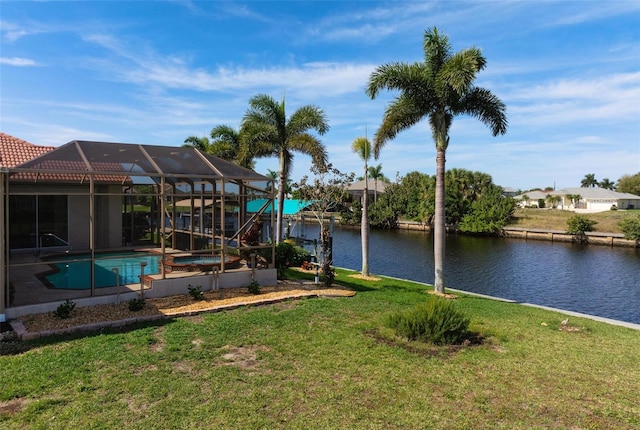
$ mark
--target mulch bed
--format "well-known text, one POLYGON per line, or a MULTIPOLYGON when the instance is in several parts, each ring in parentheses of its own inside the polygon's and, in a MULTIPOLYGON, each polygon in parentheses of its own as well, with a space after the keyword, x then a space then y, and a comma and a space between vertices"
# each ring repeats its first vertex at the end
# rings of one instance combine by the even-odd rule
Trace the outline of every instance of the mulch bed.
POLYGON ((260 294, 251 294, 246 287, 222 289, 215 291, 205 291, 203 300, 195 300, 188 294, 159 298, 153 298, 145 299, 145 305, 141 310, 135 311, 129 310, 129 303, 109 304, 84 307, 76 307, 69 318, 63 319, 57 318, 52 312, 24 315, 20 319, 27 332, 48 332, 104 322, 129 320, 162 315, 171 316, 208 311, 231 306, 284 299, 311 296, 339 296, 344 297, 353 296, 355 292, 340 286, 329 288, 318 288, 316 285, 292 281, 278 281, 278 286, 260 286, 260 294))

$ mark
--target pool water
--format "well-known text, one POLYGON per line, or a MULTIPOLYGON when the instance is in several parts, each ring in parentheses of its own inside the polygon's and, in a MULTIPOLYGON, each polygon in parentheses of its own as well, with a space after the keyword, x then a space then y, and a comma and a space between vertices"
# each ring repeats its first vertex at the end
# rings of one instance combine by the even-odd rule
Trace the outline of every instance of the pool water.
MULTIPOLYGON (((175 258, 174 261, 175 263, 184 264, 194 264, 198 265, 198 264, 202 265, 211 264, 218 264, 222 261, 220 256, 208 256, 204 257, 200 256, 192 256, 190 257, 183 257, 175 258)), ((229 261, 229 259, 226 260, 229 261)))
MULTIPOLYGON (((135 253, 98 255, 95 261, 95 288, 116 287, 116 275, 112 269, 117 268, 119 273, 118 285, 139 283, 139 276, 141 272, 141 263, 145 262, 144 275, 158 274, 161 255, 140 253, 135 253)), ((81 261, 69 261, 71 257, 64 257, 65 262, 52 262, 57 272, 45 276, 45 281, 55 289, 71 289, 78 290, 91 288, 91 262, 88 256, 83 256, 81 261)))

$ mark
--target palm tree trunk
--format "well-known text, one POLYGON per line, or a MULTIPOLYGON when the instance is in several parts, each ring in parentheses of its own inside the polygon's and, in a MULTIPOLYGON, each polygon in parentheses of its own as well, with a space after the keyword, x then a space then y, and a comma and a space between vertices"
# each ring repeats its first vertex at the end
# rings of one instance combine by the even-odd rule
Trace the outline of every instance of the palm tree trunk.
POLYGON ((368 210, 368 192, 367 165, 365 160, 365 182, 362 206, 361 231, 362 245, 362 276, 369 276, 369 268, 368 264, 369 260, 369 233, 368 210))
POLYGON ((284 158, 281 154, 278 191, 278 199, 276 225, 276 244, 280 244, 282 236, 283 215, 285 195, 286 173, 286 167, 284 164, 284 158))
POLYGON ((435 273, 434 288, 437 293, 444 294, 444 262, 445 240, 445 149, 438 144, 436 159, 436 187, 435 206, 434 229, 434 267, 435 273))

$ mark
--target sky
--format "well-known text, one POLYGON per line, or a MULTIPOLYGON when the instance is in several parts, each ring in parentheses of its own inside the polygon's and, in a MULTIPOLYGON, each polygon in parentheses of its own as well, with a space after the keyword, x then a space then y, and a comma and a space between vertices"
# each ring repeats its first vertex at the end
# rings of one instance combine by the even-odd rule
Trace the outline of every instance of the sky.
MULTIPOLYGON (((445 166, 488 173, 498 185, 517 189, 578 187, 586 174, 617 181, 622 175, 640 173, 640 2, 633 0, 591 1, 281 1, 66 1, 0 1, 0 131, 38 145, 59 146, 76 139, 180 147, 188 136, 207 136, 214 126, 225 124, 238 129, 251 97, 262 93, 286 102, 287 116, 304 105, 315 105, 325 112, 331 129, 320 137, 335 168, 362 176, 363 162, 351 149, 352 140, 363 135, 372 140, 387 105, 398 93, 384 90, 372 101, 364 91, 370 75, 380 65, 398 62, 412 63, 425 61, 422 46, 425 29, 435 27, 449 38, 453 52, 472 47, 481 48, 488 65, 477 75, 476 85, 490 90, 505 103, 509 126, 506 134, 496 137, 477 119, 460 115, 453 120, 445 166)), ((379 165, 391 181, 412 171, 435 174, 435 145, 426 119, 387 142, 377 160, 370 160, 368 165, 379 165)), ((311 158, 296 152, 291 169, 293 182, 310 173, 311 158)), ((266 158, 257 161, 256 172, 278 171, 278 159, 266 158)))

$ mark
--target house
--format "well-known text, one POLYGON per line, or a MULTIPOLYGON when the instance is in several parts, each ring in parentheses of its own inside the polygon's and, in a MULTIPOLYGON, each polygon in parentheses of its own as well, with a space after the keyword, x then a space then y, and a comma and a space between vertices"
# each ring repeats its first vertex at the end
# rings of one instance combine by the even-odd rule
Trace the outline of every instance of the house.
POLYGON ((546 201, 548 196, 556 196, 560 198, 556 208, 558 209, 585 212, 598 212, 607 211, 613 209, 636 209, 640 208, 640 196, 627 193, 621 193, 602 188, 565 188, 560 190, 546 191, 532 191, 513 197, 518 201, 520 207, 539 207, 539 200, 546 201))
MULTIPOLYGON (((373 202, 377 200, 377 195, 384 193, 388 183, 382 180, 378 180, 368 179, 367 181, 368 195, 369 196, 368 201, 373 202)), ((351 201, 357 201, 362 204, 365 186, 365 180, 361 180, 353 183, 348 186, 348 191, 351 201)))
POLYGON ((236 266, 243 256, 262 251, 274 255, 272 238, 249 245, 240 240, 244 233, 253 227, 273 200, 273 179, 192 148, 89 141, 73 141, 59 147, 39 147, 1 132, 0 137, 0 238, 0 320, 26 313, 52 311, 61 300, 69 299, 85 305, 94 300, 105 302, 119 300, 120 293, 156 296, 186 293, 188 283, 196 283, 205 289, 246 285, 255 280, 261 283, 275 283, 276 275, 272 260, 269 267, 259 272, 236 266), (205 206, 208 212, 196 223, 179 226, 178 216, 189 214, 191 219, 205 206), (268 202, 256 213, 250 213, 246 207, 257 198, 268 202), (230 232, 226 226, 237 227, 230 232))
POLYGON ((0 167, 12 167, 21 164, 55 149, 53 146, 38 146, 23 140, 2 132, 0 132, 0 167))
POLYGON ((553 192, 553 194, 561 197, 562 201, 558 207, 561 209, 572 210, 577 210, 585 212, 600 212, 615 209, 640 209, 640 196, 627 193, 622 193, 602 188, 596 187, 587 188, 583 187, 581 188, 567 188, 559 190, 553 192), (577 200, 575 196, 580 196, 577 200), (573 200, 570 197, 574 196, 573 200))
POLYGON ((511 187, 503 187, 503 196, 508 197, 515 197, 518 191, 518 190, 511 187))
POLYGON ((540 207, 539 200, 545 201, 548 195, 552 193, 551 191, 532 190, 534 191, 529 191, 514 197, 520 207, 540 207))

